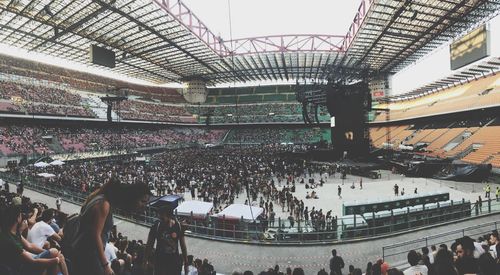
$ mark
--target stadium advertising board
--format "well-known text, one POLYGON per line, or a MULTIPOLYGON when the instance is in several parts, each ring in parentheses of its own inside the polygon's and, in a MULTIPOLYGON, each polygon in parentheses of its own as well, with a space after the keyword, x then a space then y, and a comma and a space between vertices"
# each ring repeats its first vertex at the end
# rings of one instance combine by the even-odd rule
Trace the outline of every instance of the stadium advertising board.
POLYGON ((451 69, 454 70, 458 69, 473 62, 477 61, 489 55, 489 37, 488 31, 486 25, 482 25, 482 26, 470 32, 459 39, 453 42, 450 46, 450 61, 451 69))

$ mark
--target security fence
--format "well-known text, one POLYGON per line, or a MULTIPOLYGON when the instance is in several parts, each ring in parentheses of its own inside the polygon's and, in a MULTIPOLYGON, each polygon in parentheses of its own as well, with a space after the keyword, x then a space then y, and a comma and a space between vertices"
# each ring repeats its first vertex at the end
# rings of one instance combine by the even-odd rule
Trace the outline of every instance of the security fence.
MULTIPOLYGON (((446 222, 484 215, 491 213, 500 212, 500 202, 488 199, 484 201, 481 206, 463 200, 449 203, 430 208, 423 207, 417 211, 409 206, 407 211, 390 212, 383 216, 372 213, 366 213, 362 215, 350 215, 323 221, 299 220, 291 221, 287 219, 277 218, 273 220, 257 219, 249 222, 242 219, 229 219, 207 215, 203 217, 190 215, 177 217, 186 225, 186 234, 190 236, 222 240, 248 242, 276 244, 329 243, 348 240, 365 239, 369 237, 389 236, 395 233, 411 230, 421 227, 438 225, 446 222)), ((58 186, 47 184, 35 178, 30 178, 23 181, 27 188, 50 196, 63 198, 68 201, 81 205, 85 200, 87 195, 80 190, 64 186, 58 186)), ((152 225, 157 217, 155 209, 148 207, 144 213, 126 213, 117 209, 114 213, 120 218, 146 226, 152 225)), ((19 182, 20 179, 4 173, 0 175, 9 182, 19 182)), ((387 256, 394 254, 386 247, 387 256)))

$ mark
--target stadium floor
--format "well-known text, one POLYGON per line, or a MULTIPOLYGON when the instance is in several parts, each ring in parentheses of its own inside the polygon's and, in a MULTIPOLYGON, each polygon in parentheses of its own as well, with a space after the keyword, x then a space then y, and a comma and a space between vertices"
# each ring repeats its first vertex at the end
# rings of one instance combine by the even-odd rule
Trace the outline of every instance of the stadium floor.
MULTIPOLYGON (((187 238, 188 253, 201 258, 207 258, 216 268, 219 273, 229 274, 236 269, 258 272, 278 264, 283 269, 289 266, 293 268, 297 266, 303 267, 307 274, 314 274, 322 268, 328 269, 328 264, 331 249, 335 247, 346 262, 346 269, 351 264, 357 267, 364 269, 368 261, 373 261, 382 256, 382 246, 423 237, 492 221, 500 221, 500 214, 493 215, 447 225, 411 232, 388 238, 384 238, 363 242, 346 243, 333 245, 291 246, 282 247, 276 246, 262 246, 247 244, 230 243, 193 238, 187 238)), ((149 228, 119 219, 114 219, 119 231, 130 239, 141 239, 145 241, 149 228)), ((469 193, 474 189, 478 194, 482 194, 482 184, 450 182, 427 180, 427 184, 436 184, 454 191, 469 193)), ((413 179, 390 175, 396 177, 391 180, 387 190, 377 191, 386 194, 392 189, 393 181, 397 181, 399 186, 404 186, 407 191, 413 190, 406 187, 419 183, 423 180, 425 185, 425 179, 413 179)), ((25 190, 25 195, 36 201, 45 203, 50 207, 55 207, 55 198, 29 190, 25 190)), ((69 214, 79 211, 79 206, 64 201, 61 209, 69 214)), ((365 177, 363 181, 364 189, 368 194, 374 194, 370 190, 369 184, 365 184, 365 177)), ((359 195, 358 185, 354 191, 347 187, 355 195, 359 195)), ((380 181, 386 181, 384 175, 380 181)), ((380 182, 374 188, 379 189, 380 182)), ((336 196, 336 192, 329 195, 336 196)), ((13 185, 10 190, 15 190, 13 185)), ((431 190, 435 192, 435 186, 431 190)), ((349 197, 346 191, 345 197, 349 197)), ((471 195, 477 197, 475 193, 471 195)), ((455 194, 450 197, 455 198, 455 194)))

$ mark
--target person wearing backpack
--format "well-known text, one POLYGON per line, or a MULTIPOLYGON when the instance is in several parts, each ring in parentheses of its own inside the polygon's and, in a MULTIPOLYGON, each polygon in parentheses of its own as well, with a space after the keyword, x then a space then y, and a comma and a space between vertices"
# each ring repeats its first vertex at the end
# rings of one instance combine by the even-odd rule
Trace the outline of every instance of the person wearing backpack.
MULTIPOLYGON (((113 209, 118 208, 127 212, 140 211, 144 209, 149 199, 150 191, 146 184, 123 184, 117 179, 111 177, 103 186, 92 193, 89 196, 83 205, 79 217, 78 228, 71 231, 76 231, 77 236, 72 236, 74 242, 71 255, 71 275, 110 275, 114 274, 110 263, 107 259, 104 252, 105 246, 109 240, 109 236, 113 226, 113 209)), ((67 227, 72 221, 68 220, 67 227)))
MULTIPOLYGON (((174 208, 170 206, 166 206, 159 209, 159 220, 154 223, 149 232, 146 248, 145 259, 149 259, 154 245, 156 243, 155 255, 153 256, 154 275, 181 275, 182 263, 183 263, 185 274, 189 274, 189 263, 187 257, 187 250, 184 236, 184 232, 180 223, 175 217, 173 213, 174 208), (179 243, 182 251, 182 259, 179 253, 179 243)), ((144 264, 144 271, 147 267, 147 261, 144 264)))

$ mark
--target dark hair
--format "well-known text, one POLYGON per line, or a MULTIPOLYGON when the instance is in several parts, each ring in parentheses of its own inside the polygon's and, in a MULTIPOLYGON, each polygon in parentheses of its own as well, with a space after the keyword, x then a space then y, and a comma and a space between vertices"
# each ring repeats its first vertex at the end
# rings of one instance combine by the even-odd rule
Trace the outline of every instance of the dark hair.
POLYGON ((496 264, 495 260, 491 255, 490 253, 484 253, 479 257, 478 261, 479 273, 481 274, 488 275, 492 275, 496 274, 496 264))
POLYGON ((455 268, 454 269, 453 254, 449 251, 444 249, 440 249, 437 253, 435 259, 433 267, 434 267, 435 273, 436 274, 447 274, 454 275, 458 274, 455 268))
POLYGON ((366 270, 366 274, 368 275, 372 274, 372 266, 373 266, 372 262, 368 262, 367 265, 366 270))
POLYGON ((43 211, 41 215, 41 220, 47 223, 54 218, 54 211, 52 209, 48 209, 44 211, 43 211))
POLYGON ((422 253, 426 255, 430 252, 429 251, 428 247, 423 247, 422 249, 422 253))
POLYGON ((298 267, 294 269, 292 273, 292 275, 305 275, 305 273, 303 269, 299 267, 298 267))
POLYGON ((336 257, 337 253, 336 249, 332 249, 332 250, 331 252, 334 257, 335 255, 336 257))
POLYGON ((417 265, 421 257, 418 254, 415 250, 410 250, 407 256, 408 262, 411 266, 413 266, 417 265))
POLYGON ((10 227, 16 223, 18 218, 21 213, 21 210, 19 206, 11 205, 4 209, 1 222, 2 228, 3 230, 8 231, 10 230, 10 227))
POLYGON ((352 274, 357 275, 362 275, 362 272, 360 268, 356 268, 354 269, 352 274))
MULTIPOLYGON (((475 249, 474 245, 474 241, 469 237, 467 236, 465 236, 457 240, 457 246, 459 243, 462 247, 462 248, 464 251, 467 250, 470 252, 474 251, 475 249)), ((468 254, 467 252, 466 254, 468 254)))
POLYGON ((252 271, 248 271, 248 270, 244 272, 243 275, 253 275, 253 272, 252 271))
POLYGON ((100 188, 93 192, 87 199, 85 203, 86 204, 97 195, 103 194, 112 206, 114 206, 126 211, 133 211, 135 206, 134 202, 139 201, 143 196, 151 194, 149 188, 146 184, 139 183, 131 184, 126 184, 122 183, 116 178, 111 178, 100 188))

